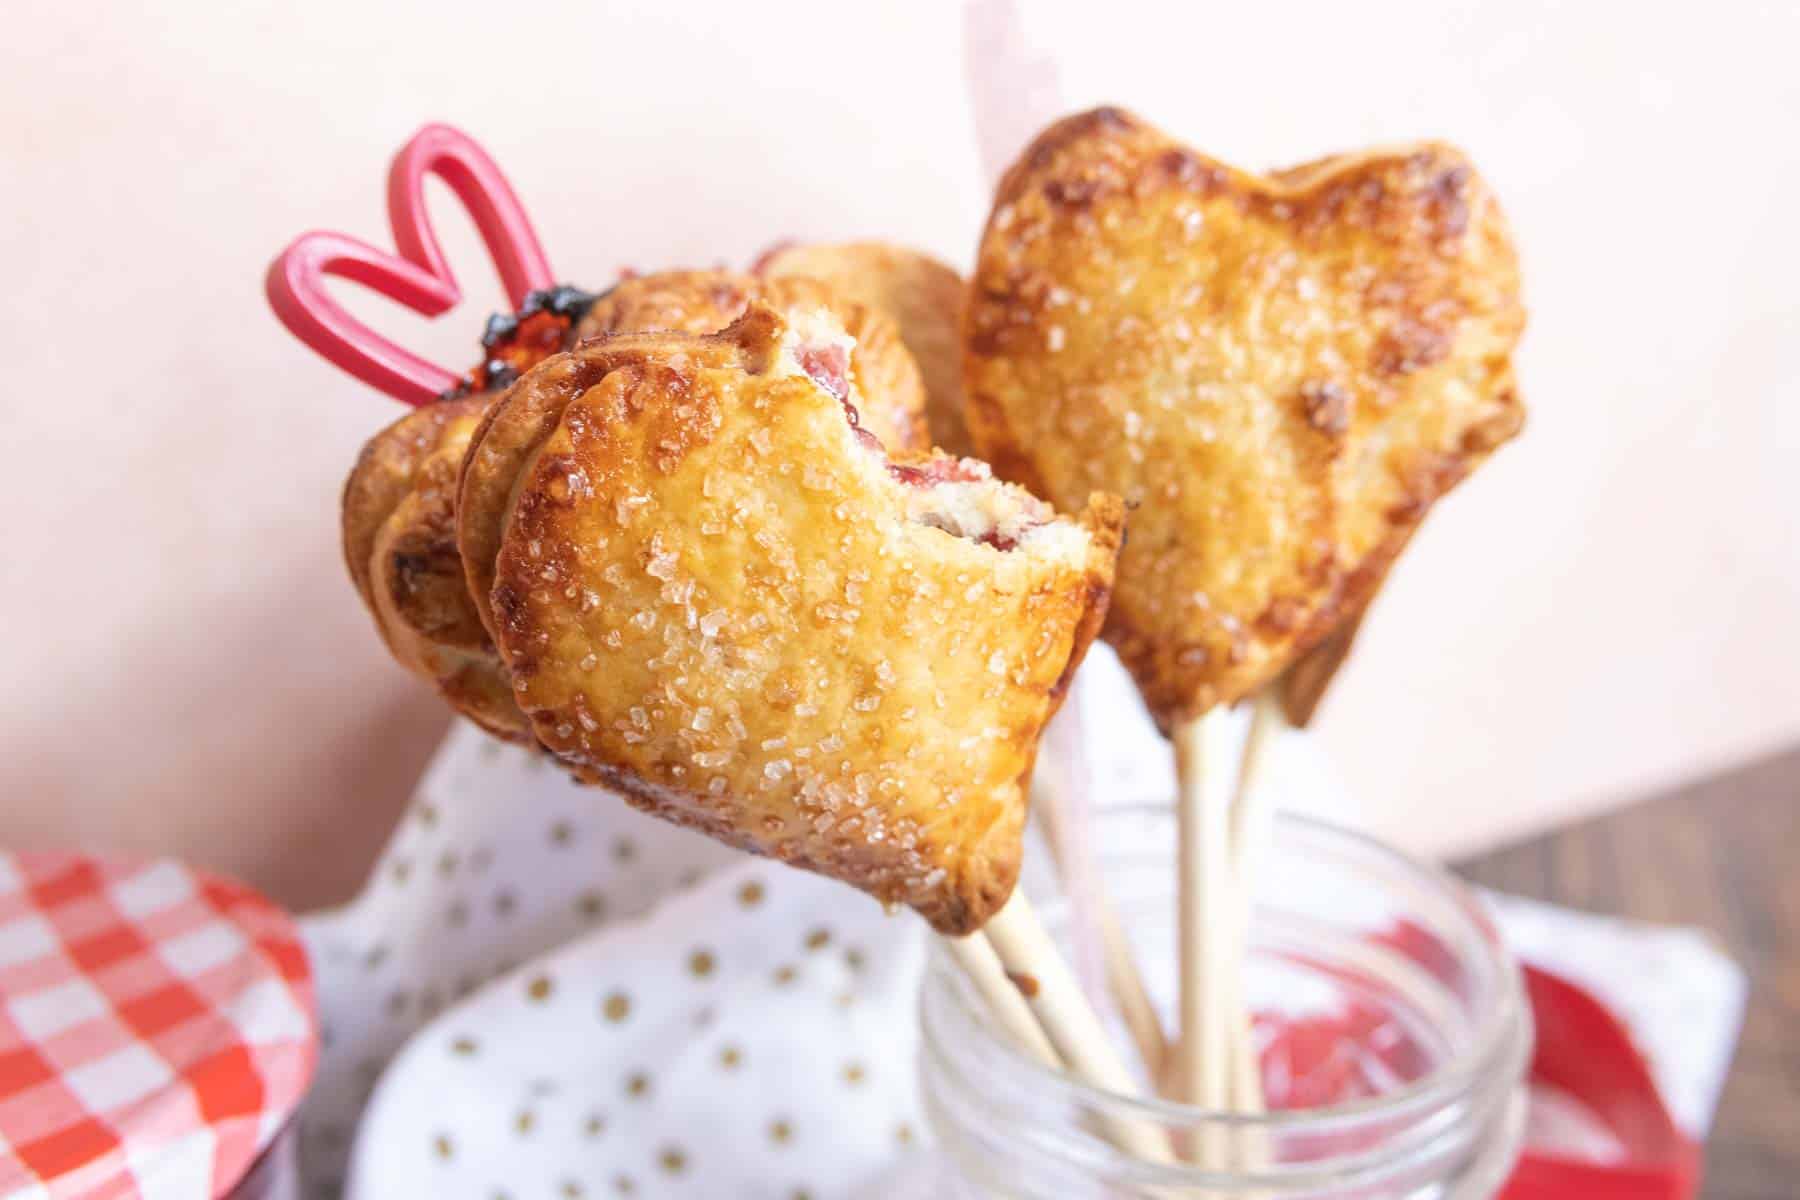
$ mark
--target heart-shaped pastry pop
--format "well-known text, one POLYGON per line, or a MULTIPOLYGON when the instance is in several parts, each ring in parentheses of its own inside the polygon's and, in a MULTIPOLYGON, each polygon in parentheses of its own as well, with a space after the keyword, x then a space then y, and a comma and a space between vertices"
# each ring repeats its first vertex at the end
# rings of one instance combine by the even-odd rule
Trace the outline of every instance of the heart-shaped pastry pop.
MULTIPOLYGON (((624 280, 589 307, 574 331, 575 342, 611 334, 659 330, 692 334, 716 333, 736 320, 753 300, 790 314, 827 309, 853 338, 847 358, 833 368, 858 387, 864 401, 858 413, 864 427, 892 450, 928 449, 924 420, 925 396, 919 373, 888 314, 849 299, 816 280, 800 278, 765 280, 733 272, 706 270, 655 273, 624 280)), ((471 596, 483 622, 491 625, 492 553, 485 551, 466 565, 471 596)))
POLYGON ((344 547, 351 574, 393 656, 410 671, 436 684, 451 706, 496 736, 529 743, 531 728, 513 700, 510 679, 486 631, 480 607, 469 590, 454 531, 455 498, 465 450, 491 400, 523 371, 582 337, 613 331, 672 328, 711 333, 730 323, 753 298, 762 297, 788 310, 828 306, 864 337, 847 369, 882 385, 867 413, 868 424, 895 447, 922 446, 924 397, 917 370, 885 315, 840 298, 822 285, 802 278, 763 282, 741 275, 710 271, 660 273, 627 280, 599 299, 565 288, 531 294, 520 313, 491 321, 483 340, 483 363, 464 382, 469 393, 428 404, 400 418, 368 441, 346 484, 342 513, 344 547))
POLYGON ((1435 144, 1332 158, 1264 178, 1204 158, 1130 115, 1109 107, 1069 118, 1040 134, 1002 181, 980 248, 966 328, 970 432, 998 471, 1065 507, 1100 489, 1119 493, 1134 507, 1107 631, 1164 729, 1258 689, 1365 606, 1392 560, 1432 503, 1522 425, 1510 358, 1524 321, 1514 247, 1494 196, 1458 151, 1435 144))
POLYGON ((538 740, 582 775, 620 791, 641 807, 737 845, 842 879, 887 901, 911 905, 946 934, 973 931, 1007 899, 1018 873, 1027 781, 1040 732, 1102 619, 1124 512, 1114 497, 1094 496, 1077 522, 989 475, 984 464, 935 454, 889 456, 858 423, 863 395, 850 339, 828 309, 786 315, 758 302, 720 335, 620 334, 589 341, 529 372, 495 404, 467 454, 458 512, 459 542, 472 579, 491 577, 492 632, 538 740))

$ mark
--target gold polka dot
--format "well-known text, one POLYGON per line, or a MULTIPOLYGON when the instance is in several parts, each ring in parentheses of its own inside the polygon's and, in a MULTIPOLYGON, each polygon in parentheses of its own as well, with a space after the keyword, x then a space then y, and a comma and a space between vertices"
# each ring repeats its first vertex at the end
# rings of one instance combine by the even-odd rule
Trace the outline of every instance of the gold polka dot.
POLYGON ((864 952, 858 947, 850 947, 845 950, 844 960, 848 968, 853 971, 860 971, 866 964, 864 952))
POLYGON ((606 1122, 603 1116, 596 1114, 591 1114, 585 1120, 583 1126, 584 1133, 590 1138, 597 1138, 605 1132, 606 1122))
POLYGON ((533 978, 527 985, 527 997, 534 1002, 544 1002, 549 998, 554 989, 554 984, 551 978, 541 975, 533 978))
POLYGON ((535 1127, 536 1121, 535 1113, 529 1109, 524 1109, 517 1114, 514 1121, 514 1126, 517 1133, 521 1135, 529 1135, 535 1127))
POLYGON ((761 903, 764 897, 764 889, 761 883, 754 881, 750 881, 743 884, 739 889, 737 894, 738 902, 744 907, 753 907, 761 903))
POLYGON ((491 1200, 512 1200, 511 1194, 503 1190, 497 1190, 492 1193, 491 1200))
POLYGON ((835 1002, 838 1007, 846 1009, 852 1007, 855 1001, 855 993, 848 991, 842 991, 835 998, 835 1002))
POLYGON ((791 985, 796 979, 798 975, 798 969, 791 965, 781 965, 773 974, 773 978, 776 985, 781 986, 791 985))
POLYGON ((790 1200, 812 1200, 812 1194, 806 1188, 797 1188, 791 1193, 790 1200))
POLYGON ((615 992, 606 997, 603 1003, 602 1009, 604 1017, 610 1022, 623 1022, 629 1015, 631 1006, 629 997, 622 992, 615 992))
POLYGON ((632 861, 637 853, 635 845, 628 839, 621 838, 616 841, 613 847, 613 856, 619 862, 623 863, 632 861))
POLYGON ((852 1062, 845 1065, 842 1074, 846 1083, 851 1086, 858 1086, 866 1079, 866 1070, 860 1063, 852 1062))
POLYGON ((778 1145, 785 1145, 791 1141, 793 1134, 793 1129, 791 1123, 784 1119, 777 1119, 770 1123, 768 1130, 768 1135, 771 1140, 778 1145))
POLYGON ((902 1146, 909 1146, 915 1141, 915 1134, 910 1124, 903 1122, 897 1126, 895 1133, 896 1139, 902 1146))
POLYGON ((615 1177, 614 1182, 615 1191, 622 1195, 630 1195, 635 1193, 636 1189, 635 1181, 628 1175, 621 1174, 615 1177))
POLYGON ((574 837, 574 829, 568 821, 558 821, 550 827, 550 840, 553 845, 561 847, 569 845, 574 837))
POLYGON ((647 1074, 639 1072, 628 1077, 626 1083, 626 1093, 633 1098, 641 1098, 647 1095, 651 1087, 651 1081, 647 1074))
POLYGON ((805 946, 810 951, 817 951, 827 946, 831 940, 831 934, 828 929, 821 927, 810 932, 805 939, 805 946))
POLYGON ((572 1179, 562 1181, 560 1188, 561 1195, 572 1200, 576 1200, 585 1195, 585 1191, 580 1182, 572 1179))
POLYGON ((686 1152, 677 1146, 667 1146, 662 1149, 659 1155, 659 1163, 665 1171, 671 1174, 679 1174, 685 1170, 687 1163, 686 1152))
POLYGON ((438 863, 438 869, 441 876, 448 877, 454 874, 460 863, 460 857, 454 850, 447 850, 441 856, 438 863))
POLYGON ((690 889, 694 887, 700 882, 702 875, 698 869, 690 869, 683 872, 678 880, 678 886, 685 889, 690 889))
POLYGON ((517 900, 515 895, 510 891, 503 890, 495 895, 493 902, 494 910, 499 917, 504 918, 511 916, 517 908, 517 900))
POLYGON ((462 1056, 470 1056, 476 1053, 478 1049, 478 1045, 474 1038, 462 1036, 454 1039, 451 1043, 450 1048, 452 1053, 462 1056))
POLYGON ((404 884, 410 876, 412 863, 404 858, 393 862, 390 873, 393 880, 396 884, 404 884))
POLYGON ((734 1070, 743 1062, 743 1056, 741 1050, 735 1046, 728 1045, 722 1048, 719 1055, 720 1065, 727 1070, 734 1070))
POLYGON ((453 903, 447 911, 447 920, 451 926, 459 928, 467 925, 470 914, 467 903, 459 900, 453 903))
POLYGON ((364 959, 365 969, 372 971, 378 969, 387 958, 390 950, 384 945, 376 945, 367 952, 364 959))
POLYGON ((712 974, 716 964, 715 956, 708 950, 704 949, 696 949, 689 956, 689 970, 696 978, 703 978, 712 974))
POLYGON ((418 811, 418 818, 421 824, 428 828, 434 827, 438 824, 439 815, 435 807, 429 804, 423 804, 418 811))
POLYGON ((604 896, 594 891, 583 892, 577 901, 577 910, 582 917, 591 920, 596 920, 604 916, 606 906, 604 896))
POLYGON ((440 1133, 434 1138, 433 1149, 438 1158, 447 1160, 453 1157, 454 1151, 454 1144, 448 1134, 440 1133))

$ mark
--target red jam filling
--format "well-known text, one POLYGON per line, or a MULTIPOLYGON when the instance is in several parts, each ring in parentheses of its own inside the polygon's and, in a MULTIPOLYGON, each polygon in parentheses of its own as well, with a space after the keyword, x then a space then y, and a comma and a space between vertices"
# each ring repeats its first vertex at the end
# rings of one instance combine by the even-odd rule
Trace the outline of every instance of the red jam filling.
POLYGON ((517 312, 496 314, 489 319, 481 340, 484 353, 483 361, 463 378, 463 382, 448 395, 477 393, 504 387, 542 361, 562 350, 575 323, 599 297, 567 285, 530 292, 517 312))
MULTIPOLYGON (((929 487, 944 483, 984 481, 990 478, 978 465, 968 460, 941 455, 917 464, 889 462, 886 466, 891 477, 908 486, 929 487)), ((1017 538, 1001 534, 998 530, 990 530, 972 540, 1002 551, 1013 550, 1018 544, 1017 538)), ((1044 522, 1034 521, 1027 528, 1033 528, 1044 522)))
POLYGON ((924 487, 951 482, 978 482, 984 478, 978 469, 957 458, 945 456, 931 459, 919 464, 888 463, 888 471, 896 480, 907 485, 924 487))
POLYGON ((848 377, 849 361, 847 351, 840 345, 803 345, 795 348, 795 359, 803 371, 824 389, 845 405, 852 416, 852 424, 857 423, 854 411, 848 407, 848 377))
POLYGON ((560 351, 573 323, 570 318, 545 311, 539 311, 526 316, 518 322, 517 330, 510 338, 490 350, 488 359, 473 372, 476 391, 483 390, 491 384, 502 380, 493 377, 513 378, 560 351))
MULTIPOLYGON (((859 411, 848 396, 848 355, 841 346, 825 346, 800 346, 795 349, 795 361, 815 383, 839 400, 849 424, 862 444, 869 449, 886 453, 878 438, 861 427, 859 411)), ((954 482, 979 482, 989 477, 977 464, 951 456, 938 456, 917 464, 886 462, 887 470, 892 478, 908 486, 925 487, 954 482)), ((1017 547, 1017 539, 991 530, 972 540, 1005 552, 1017 547)))

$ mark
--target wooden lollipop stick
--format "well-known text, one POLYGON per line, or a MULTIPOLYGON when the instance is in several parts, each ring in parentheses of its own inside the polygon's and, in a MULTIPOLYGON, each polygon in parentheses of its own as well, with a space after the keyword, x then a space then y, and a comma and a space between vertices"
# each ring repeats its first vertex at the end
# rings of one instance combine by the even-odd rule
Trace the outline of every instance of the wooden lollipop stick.
POLYGON ((1084 846, 1064 829, 1064 796, 1058 781, 1042 770, 1033 779, 1036 809, 1045 823, 1046 838, 1072 904, 1083 904, 1098 936, 1108 990, 1138 1050, 1149 1076, 1154 1078, 1167 1060, 1168 1041, 1121 921, 1095 865, 1090 862, 1082 872, 1066 856, 1083 852, 1084 846))
MULTIPOLYGON (((1268 767, 1280 734, 1290 728, 1280 686, 1268 686, 1253 696, 1250 722, 1239 767, 1237 789, 1232 812, 1231 843, 1233 893, 1232 956, 1224 973, 1229 985, 1228 1010, 1232 1043, 1231 1107, 1239 1113, 1258 1114, 1266 1112, 1266 1101, 1247 988, 1247 973, 1255 882, 1261 878, 1273 839, 1275 809, 1272 790, 1267 786, 1268 767)), ((1267 1167, 1274 1153, 1268 1137, 1259 1130, 1245 1129, 1234 1145, 1236 1166, 1246 1171, 1267 1167)))
MULTIPOLYGON (((1219 938, 1229 939, 1228 909, 1231 778, 1228 766, 1226 712, 1216 707, 1199 717, 1178 724, 1173 734, 1178 780, 1178 919, 1181 1033, 1172 1080, 1177 1099, 1220 1112, 1229 1106, 1231 1049, 1221 985, 1219 938)), ((1219 1164, 1223 1154, 1212 1125, 1195 1148, 1198 1162, 1209 1166, 1219 1164)))
POLYGON ((1063 1064, 1018 988, 1008 975, 992 945, 982 932, 961 938, 941 937, 940 941, 981 994, 993 1018, 1014 1040, 1017 1045, 1041 1065, 1061 1071, 1063 1064))
POLYGON ((1083 684, 1078 676, 1043 733, 1030 785, 1031 812, 1039 817, 1068 906, 1067 941, 1075 972, 1091 1002, 1104 1011, 1107 985, 1100 932, 1090 899, 1101 890, 1097 863, 1090 848, 1093 840, 1092 779, 1087 757, 1082 716, 1083 684))
MULTIPOLYGON (((984 930, 1003 967, 1025 999, 1071 1075, 1094 1087, 1130 1097, 1140 1089, 1077 985, 1075 977, 1020 888, 1016 887, 1010 900, 987 924, 984 930)), ((1163 1128, 1145 1121, 1103 1115, 1111 1140, 1125 1151, 1147 1161, 1165 1163, 1174 1161, 1169 1139, 1163 1128)))
POLYGON ((1229 1036, 1233 1043, 1233 1106, 1237 1111, 1258 1112, 1265 1110, 1262 1083, 1253 1040, 1244 975, 1249 953, 1249 937, 1254 884, 1260 877, 1273 838, 1274 808, 1271 791, 1265 786, 1267 765, 1277 735, 1288 727, 1282 700, 1277 687, 1265 687, 1252 698, 1249 726, 1239 766, 1236 793, 1232 805, 1230 835, 1232 906, 1230 932, 1232 936, 1231 959, 1223 968, 1231 983, 1228 1006, 1229 1036))

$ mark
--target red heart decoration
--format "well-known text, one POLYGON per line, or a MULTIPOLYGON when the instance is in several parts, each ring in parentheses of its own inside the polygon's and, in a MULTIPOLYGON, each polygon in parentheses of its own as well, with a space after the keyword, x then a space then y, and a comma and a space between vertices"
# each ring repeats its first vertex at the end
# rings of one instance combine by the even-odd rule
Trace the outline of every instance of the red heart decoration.
POLYGON ((388 179, 389 218, 398 257, 341 233, 314 230, 297 238, 272 262, 265 280, 266 297, 279 320, 300 340, 329 361, 386 394, 411 405, 426 404, 461 383, 461 376, 420 358, 369 328, 332 299, 324 282, 329 275, 354 281, 427 316, 439 316, 460 302, 462 294, 431 225, 424 198, 424 176, 435 174, 448 184, 473 219, 515 308, 522 306, 528 293, 554 286, 551 269, 522 205, 496 163, 472 138, 449 125, 433 124, 421 128, 392 159, 388 179))

